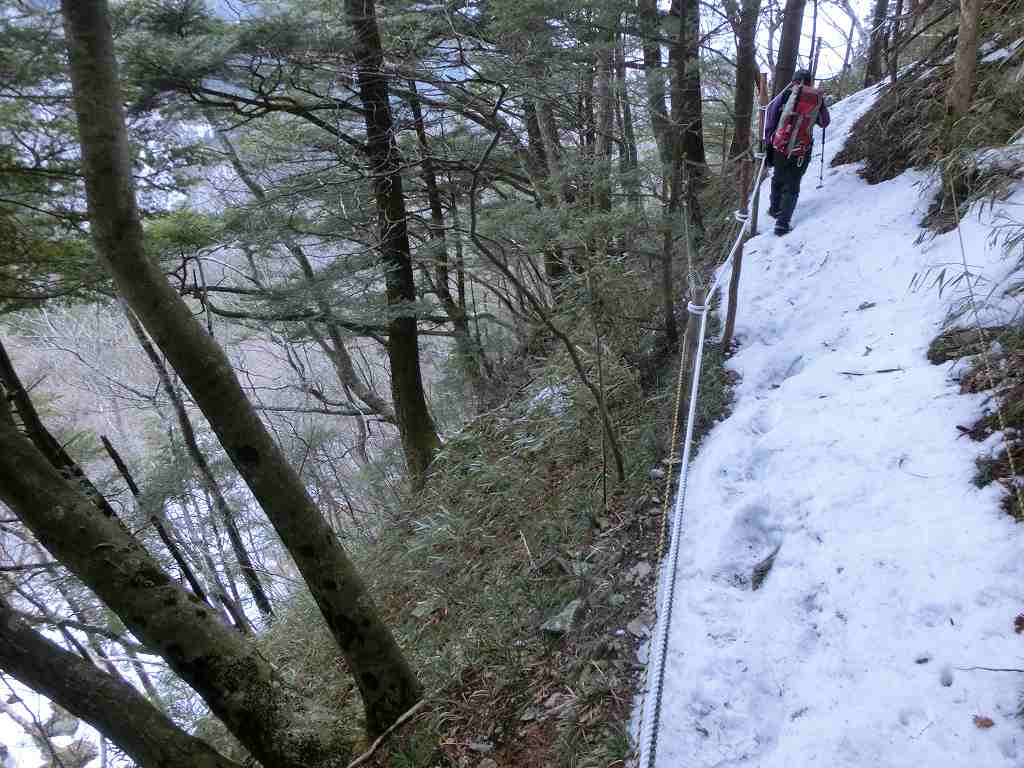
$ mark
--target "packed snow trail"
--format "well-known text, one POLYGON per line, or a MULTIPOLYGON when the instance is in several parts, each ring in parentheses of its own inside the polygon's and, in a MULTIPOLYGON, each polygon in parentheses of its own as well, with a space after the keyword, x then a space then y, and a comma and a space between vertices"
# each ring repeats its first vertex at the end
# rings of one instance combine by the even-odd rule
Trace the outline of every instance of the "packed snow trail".
MULTIPOLYGON (((951 265, 949 275, 959 272, 960 252, 956 231, 915 246, 930 176, 913 172, 871 187, 856 175, 856 166, 827 168, 854 121, 871 105, 875 93, 868 89, 834 107, 823 190, 809 168, 790 234, 780 239, 770 233, 765 182, 760 220, 768 233, 750 240, 743 269, 737 329, 740 348, 729 364, 741 375, 734 412, 707 436, 691 468, 656 757, 657 768, 756 766, 760 768, 974 768, 1024 767, 1024 740, 1016 714, 1024 687, 1024 674, 961 670, 962 666, 1024 667, 1024 636, 1014 634, 1014 616, 1024 612, 1024 534, 999 507, 999 492, 972 486, 975 459, 986 447, 958 437, 957 425, 971 425, 981 414, 985 395, 963 396, 951 378, 952 364, 933 366, 924 355, 955 297, 931 287, 910 291, 912 280, 934 266, 951 265), (758 591, 751 590, 751 572, 778 547, 774 566, 758 591), (991 717, 994 727, 978 728, 973 717, 991 717)), ((973 210, 962 226, 971 266, 997 282, 1011 266, 987 241, 990 230, 973 210)), ((1024 202, 1020 189, 1007 204, 1024 202)))

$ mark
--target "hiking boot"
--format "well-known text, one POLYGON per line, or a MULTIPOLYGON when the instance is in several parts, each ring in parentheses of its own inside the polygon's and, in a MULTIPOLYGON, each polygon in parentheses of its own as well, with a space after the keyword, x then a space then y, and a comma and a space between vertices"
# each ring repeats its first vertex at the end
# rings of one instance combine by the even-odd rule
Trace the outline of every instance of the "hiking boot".
POLYGON ((776 209, 769 208, 768 212, 767 210, 767 215, 772 218, 777 218, 780 212, 776 209))
POLYGON ((791 227, 789 225, 781 223, 776 223, 774 230, 775 236, 783 236, 787 234, 791 231, 791 227))

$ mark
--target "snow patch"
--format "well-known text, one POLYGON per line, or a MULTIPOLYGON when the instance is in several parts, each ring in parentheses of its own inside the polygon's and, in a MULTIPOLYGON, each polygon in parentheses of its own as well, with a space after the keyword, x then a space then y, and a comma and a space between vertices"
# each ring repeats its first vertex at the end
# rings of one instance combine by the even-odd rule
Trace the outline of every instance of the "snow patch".
POLYGON ((993 63, 1005 60, 1012 57, 1024 43, 1024 38, 1021 38, 1008 46, 994 50, 994 43, 988 43, 982 48, 981 52, 985 54, 981 60, 981 63, 993 63))
MULTIPOLYGON (((734 412, 710 432, 690 470, 657 751, 658 768, 831 766, 838 767, 1020 768, 1024 742, 1016 716, 1021 694, 1021 676, 968 669, 975 666, 1020 667, 1021 639, 1013 631, 1014 616, 1024 612, 1023 532, 999 508, 1000 491, 973 487, 974 459, 985 449, 958 437, 956 426, 979 418, 986 395, 963 396, 949 374, 955 365, 933 366, 924 355, 955 304, 963 301, 963 288, 909 290, 914 276, 942 264, 955 272, 961 258, 957 231, 917 244, 920 196, 928 175, 912 171, 872 187, 858 177, 855 166, 827 168, 851 127, 878 95, 872 87, 836 105, 829 131, 823 189, 807 174, 790 236, 759 235, 748 242, 737 325, 740 348, 728 365, 740 375, 734 412), (746 581, 749 570, 776 549, 774 565, 757 592, 746 581), (992 718, 994 728, 977 727, 975 716, 992 718)), ((1024 201, 1024 190, 1004 202, 971 210, 960 230, 978 290, 986 295, 1005 278, 1010 266, 990 237, 993 217, 1024 201)), ((990 302, 988 312, 1003 317, 1022 308, 1018 303, 990 302)), ((761 222, 767 222, 767 182, 762 197, 761 222)))
POLYGON ((547 407, 554 415, 564 415, 570 404, 570 396, 568 387, 564 385, 555 385, 542 388, 529 402, 528 409, 531 413, 541 407, 547 407))

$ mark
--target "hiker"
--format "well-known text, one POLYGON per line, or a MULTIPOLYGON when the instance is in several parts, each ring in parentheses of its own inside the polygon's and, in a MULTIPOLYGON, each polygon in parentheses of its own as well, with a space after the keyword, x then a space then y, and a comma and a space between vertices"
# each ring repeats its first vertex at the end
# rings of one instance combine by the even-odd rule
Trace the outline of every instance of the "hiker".
POLYGON ((815 123, 824 129, 830 122, 830 116, 822 92, 812 87, 812 76, 808 70, 798 70, 792 82, 768 105, 765 126, 765 143, 768 162, 774 167, 771 185, 769 215, 776 219, 775 234, 781 236, 789 232, 791 221, 799 195, 801 179, 811 162, 813 143, 813 127, 815 123))

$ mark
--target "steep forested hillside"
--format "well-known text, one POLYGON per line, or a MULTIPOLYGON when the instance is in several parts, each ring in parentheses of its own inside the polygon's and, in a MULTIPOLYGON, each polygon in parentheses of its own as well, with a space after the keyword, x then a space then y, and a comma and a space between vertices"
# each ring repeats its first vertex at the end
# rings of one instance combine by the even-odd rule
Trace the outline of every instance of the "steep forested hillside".
POLYGON ((1017 760, 1016 677, 973 678, 944 709, 894 703, 893 719, 952 740, 890 752, 872 707, 855 724, 859 752, 835 735, 842 711, 816 699, 823 683, 847 673, 852 697, 932 691, 898 664, 948 677, 959 666, 1009 667, 1024 612, 1008 590, 1021 503, 1020 179, 1024 10, 1018 0, 724 1, 410 3, 403 0, 248 2, 200 0, 5 0, 0 7, 0 754, 3 765, 188 767, 557 766, 780 764, 895 765, 927 754, 930 764, 1017 760), (873 628, 836 634, 885 661, 863 679, 820 654, 826 597, 856 592, 858 615, 830 602, 828 621, 873 628), (957 654, 914 633, 947 621, 967 621, 957 654), (765 162, 764 121, 795 136, 765 162), (815 557, 802 545, 826 534, 850 548, 815 557), (795 170, 804 192, 778 195, 777 180, 795 170), (911 658, 893 661, 885 639, 897 633, 911 658), (660 709, 651 699, 652 670, 666 673, 660 709), (872 429, 892 434, 885 451, 867 452, 872 429), (929 582, 923 575, 948 556, 956 566, 929 582), (679 470, 695 454, 689 500, 679 470), (970 736, 947 726, 971 709, 970 736), (814 105, 800 135, 800 95, 814 105), (793 673, 797 651, 818 666, 793 673))

